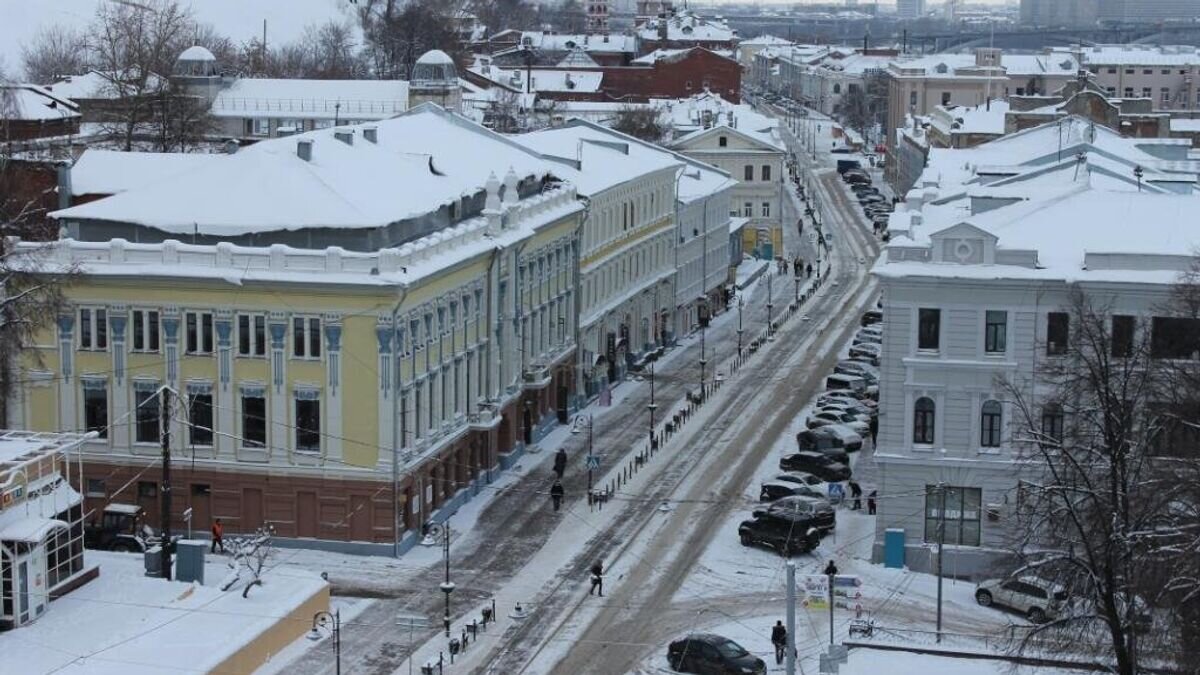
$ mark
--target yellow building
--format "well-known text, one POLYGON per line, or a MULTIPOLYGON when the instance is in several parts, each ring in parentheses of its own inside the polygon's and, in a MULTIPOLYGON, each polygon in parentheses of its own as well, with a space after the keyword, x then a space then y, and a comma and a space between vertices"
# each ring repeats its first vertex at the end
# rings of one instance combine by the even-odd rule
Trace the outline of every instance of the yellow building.
POLYGON ((412 532, 441 508, 467 499, 471 485, 532 441, 565 409, 574 354, 576 261, 582 207, 572 186, 554 180, 536 155, 442 111, 428 107, 376 126, 328 130, 269 141, 183 176, 54 214, 76 239, 20 246, 44 268, 81 271, 66 290, 71 307, 23 360, 25 385, 10 423, 33 430, 95 430, 102 438, 84 445, 84 489, 91 508, 111 501, 139 503, 156 519, 162 391, 169 391, 175 518, 183 529, 183 510, 191 509, 193 529, 203 532, 219 517, 229 532, 249 531, 269 521, 281 536, 410 545, 412 532), (271 180, 286 180, 291 203, 274 203, 271 180), (391 183, 401 188, 369 204, 361 199, 391 183), (293 247, 280 242, 333 241, 343 246, 293 247), (180 242, 190 213, 193 244, 180 242))

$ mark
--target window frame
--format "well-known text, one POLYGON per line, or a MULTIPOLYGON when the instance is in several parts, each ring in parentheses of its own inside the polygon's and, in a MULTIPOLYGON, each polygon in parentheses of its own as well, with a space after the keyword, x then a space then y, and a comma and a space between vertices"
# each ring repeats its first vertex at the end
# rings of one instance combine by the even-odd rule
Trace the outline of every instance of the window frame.
POLYGON ((985 310, 984 323, 984 353, 991 355, 1001 355, 1007 352, 1008 311, 1004 310, 985 310), (1000 321, 993 320, 997 315, 1000 321))
POLYGON ((108 351, 109 339, 107 322, 108 318, 107 308, 94 306, 78 307, 76 314, 78 325, 76 345, 79 350, 101 352, 108 351), (84 320, 85 312, 88 318, 84 320), (87 341, 85 345, 85 334, 87 341))
POLYGON ((914 401, 912 439, 913 445, 932 446, 936 441, 936 402, 930 396, 920 396, 914 401), (923 409, 923 402, 928 402, 928 407, 923 409))
POLYGON ((760 174, 762 182, 771 182, 772 168, 770 164, 763 164, 760 168, 760 174))
POLYGON ((322 451, 321 412, 321 404, 319 392, 305 392, 297 391, 293 397, 294 433, 294 447, 297 452, 309 454, 318 454, 322 451), (302 412, 302 407, 307 408, 315 405, 315 411, 307 411, 302 412), (309 420, 315 412, 315 427, 309 420))
POLYGON ((1110 337, 1110 348, 1111 356, 1115 358, 1128 358, 1132 356, 1136 339, 1137 323, 1137 317, 1133 315, 1119 315, 1113 314, 1111 318, 1110 337))
POLYGON ((926 484, 925 504, 924 543, 937 543, 939 539, 938 532, 939 524, 944 524, 943 540, 946 545, 977 547, 982 545, 982 513, 983 509, 982 488, 962 486, 942 486, 926 484), (966 532, 973 530, 973 537, 968 538, 966 532), (939 489, 944 490, 944 501, 939 489), (968 511, 968 507, 974 507, 972 511, 968 511), (973 517, 968 517, 968 513, 973 513, 973 517))
POLYGON ((262 386, 252 388, 240 388, 239 393, 238 407, 239 419, 239 446, 244 449, 261 450, 267 447, 268 438, 267 427, 267 416, 268 412, 266 391, 262 386), (256 419, 251 415, 247 405, 247 400, 254 400, 261 401, 262 414, 256 419), (251 438, 251 425, 246 423, 253 420, 253 430, 257 432, 261 426, 262 441, 251 438))
POLYGON ((137 308, 130 311, 130 351, 136 353, 157 353, 161 351, 161 325, 161 313, 159 309, 137 308))
POLYGON ((980 424, 979 447, 983 449, 993 450, 1001 447, 1003 443, 1003 405, 995 399, 987 399, 981 403, 979 415, 980 424))
POLYGON ((184 354, 189 355, 209 355, 214 353, 216 344, 215 339, 215 320, 213 312, 200 310, 189 310, 184 312, 184 354))
POLYGON ((941 308, 920 307, 917 311, 917 352, 935 353, 940 351, 941 319, 941 308), (933 332, 927 331, 929 317, 933 320, 933 332), (932 340, 932 346, 928 346, 927 338, 932 340))
POLYGON ((188 441, 190 445, 195 447, 210 448, 214 446, 215 429, 213 410, 213 394, 211 390, 204 392, 191 392, 187 393, 188 409, 188 441), (203 424, 206 420, 196 413, 206 410, 207 425, 203 424), (198 400, 202 398, 207 398, 207 402, 203 403, 198 400), (198 430, 200 438, 196 438, 198 430))
POLYGON ((89 386, 85 383, 82 387, 82 403, 83 427, 86 432, 96 431, 100 440, 108 439, 108 433, 110 412, 107 380, 98 385, 89 386), (89 405, 92 392, 100 392, 103 400, 102 419, 100 424, 93 424, 90 413, 94 409, 89 405))
POLYGON ((753 182, 754 178, 754 167, 752 164, 744 165, 743 177, 743 182, 753 182))
POLYGON ((291 326, 292 345, 291 358, 301 360, 308 360, 317 361, 321 359, 324 349, 322 333, 322 319, 316 315, 297 315, 292 317, 291 326), (297 324, 301 325, 297 331, 297 324))
POLYGON ((144 385, 134 387, 134 443, 141 445, 156 445, 161 444, 161 401, 157 401, 159 394, 158 387, 156 383, 152 389, 144 385), (148 429, 150 424, 153 424, 154 431, 150 439, 146 439, 144 434, 148 429), (156 401, 150 404, 151 400, 156 401))
POLYGON ((1065 312, 1048 312, 1046 324, 1046 348, 1045 352, 1047 356, 1062 356, 1068 353, 1070 337, 1070 315, 1065 312), (1061 340, 1051 340, 1052 333, 1056 334, 1061 333, 1061 340))
POLYGON ((267 314, 261 313, 245 312, 247 313, 238 313, 236 325, 237 335, 237 356, 244 358, 267 358, 267 314), (247 349, 243 350, 243 339, 245 339, 247 349), (247 325, 243 329, 243 320, 247 325))

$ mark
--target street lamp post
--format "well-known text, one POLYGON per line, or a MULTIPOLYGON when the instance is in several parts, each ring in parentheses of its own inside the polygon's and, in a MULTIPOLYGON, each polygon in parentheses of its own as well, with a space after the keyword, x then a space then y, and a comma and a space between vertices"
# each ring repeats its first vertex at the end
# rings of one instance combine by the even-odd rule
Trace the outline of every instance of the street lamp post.
POLYGON ((767 333, 769 338, 773 337, 772 317, 773 301, 773 286, 772 282, 774 274, 768 274, 768 288, 767 317, 768 329, 767 333))
POLYGON ((455 589, 455 584, 450 581, 450 561, 449 552, 451 537, 451 531, 448 521, 443 524, 443 544, 445 579, 440 587, 445 596, 444 616, 443 621, 445 633, 446 637, 450 637, 451 626, 450 599, 452 593, 455 589))
POLYGON ((743 347, 743 325, 742 321, 744 304, 744 299, 742 295, 738 295, 738 326, 737 330, 738 344, 737 348, 739 356, 741 356, 743 347))
POLYGON ((702 320, 701 325, 701 349, 699 362, 700 366, 700 400, 703 401, 705 397, 706 367, 707 360, 706 357, 706 324, 702 320))
POLYGON ((650 401, 648 405, 649 417, 649 448, 653 451, 656 445, 655 440, 655 413, 657 406, 655 399, 655 381, 654 364, 652 361, 649 365, 650 369, 649 373, 650 389, 650 401))
POLYGON ((341 664, 340 660, 341 648, 341 638, 340 609, 332 613, 322 610, 313 615, 311 630, 308 635, 308 639, 313 641, 320 640, 322 636, 320 629, 327 628, 331 629, 332 644, 335 656, 335 675, 341 675, 341 664))

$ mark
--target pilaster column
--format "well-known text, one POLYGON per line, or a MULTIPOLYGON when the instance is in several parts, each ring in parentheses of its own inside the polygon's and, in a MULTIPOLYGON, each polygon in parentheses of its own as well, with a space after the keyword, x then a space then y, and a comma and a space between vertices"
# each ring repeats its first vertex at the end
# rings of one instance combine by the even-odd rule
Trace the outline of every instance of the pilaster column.
MULTIPOLYGON (((75 315, 63 313, 57 317, 61 382, 58 397, 59 413, 58 426, 63 429, 76 428, 77 422, 75 385, 73 376, 74 364, 74 331, 75 315)), ((19 401, 24 398, 29 385, 21 385, 22 392, 15 392, 19 401)), ((23 375, 27 377, 27 371, 20 371, 23 375)), ((18 421, 24 423, 24 419, 18 417, 18 421)), ((18 358, 14 353, 11 358, 18 358)))
POLYGON ((237 444, 234 436, 237 432, 234 421, 234 412, 238 405, 236 388, 232 387, 232 343, 233 313, 228 310, 218 310, 213 317, 217 341, 218 385, 214 394, 215 420, 216 432, 214 442, 216 456, 235 456, 237 444))
POLYGON ((377 395, 378 441, 379 450, 378 465, 385 463, 384 450, 395 448, 395 430, 398 423, 393 412, 395 392, 393 388, 395 380, 393 368, 397 361, 393 358, 393 344, 394 330, 390 316, 380 315, 377 320, 376 333, 378 345, 378 397, 377 395))
MULTIPOLYGON (((110 432, 114 447, 132 451, 131 429, 135 420, 127 417, 131 410, 129 389, 126 385, 126 329, 128 322, 128 311, 126 306, 113 306, 108 312, 109 328, 109 344, 112 360, 112 380, 110 432)), ((72 407, 74 404, 74 395, 72 395, 72 407)))
POLYGON ((270 342, 270 374, 269 417, 267 451, 269 459, 275 450, 282 450, 284 457, 290 457, 292 448, 288 407, 291 395, 286 386, 286 360, 285 349, 287 326, 287 314, 282 312, 270 312, 268 318, 268 335, 270 342))
MULTIPOLYGON (((343 456, 343 405, 341 381, 341 347, 342 325, 340 315, 328 314, 323 317, 326 363, 326 418, 327 434, 323 441, 326 459, 340 462, 343 456)), ((385 422, 381 418, 380 425, 385 422)))
MULTIPOLYGON (((166 385, 181 396, 186 397, 187 393, 180 388, 179 377, 180 368, 179 359, 179 340, 180 312, 178 307, 166 307, 163 312, 161 320, 164 338, 163 349, 166 364, 166 385)), ((171 443, 172 449, 180 449, 187 446, 187 438, 185 434, 186 418, 181 415, 175 415, 171 427, 171 443)))

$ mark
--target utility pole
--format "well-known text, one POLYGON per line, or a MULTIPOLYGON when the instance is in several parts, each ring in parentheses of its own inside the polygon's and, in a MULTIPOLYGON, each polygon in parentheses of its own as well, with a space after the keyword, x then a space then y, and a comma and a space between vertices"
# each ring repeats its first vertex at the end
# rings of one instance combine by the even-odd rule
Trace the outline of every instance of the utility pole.
POLYGON ((786 565, 786 581, 787 585, 786 594, 787 601, 786 616, 786 625, 787 635, 785 645, 785 668, 786 675, 795 675, 795 641, 796 619, 796 596, 795 563, 789 560, 786 565))
POLYGON ((655 411, 657 407, 655 400, 655 383, 654 364, 652 361, 649 365, 650 369, 649 373, 650 389, 650 401, 648 405, 649 415, 649 446, 651 450, 655 449, 655 445, 654 421, 655 411))
POLYGON ((701 320, 701 350, 699 364, 700 362, 700 399, 702 402, 705 398, 705 380, 706 376, 705 369, 707 361, 706 356, 706 322, 701 320))
POLYGON ((170 470, 170 418, 171 390, 163 386, 159 391, 161 401, 160 434, 162 456, 161 521, 161 536, 160 540, 162 576, 168 581, 172 580, 171 557, 170 545, 171 541, 171 493, 170 470))
POLYGON ((737 330, 738 344, 737 348, 738 350, 738 355, 741 356, 743 347, 742 340, 743 342, 743 332, 742 313, 744 305, 744 297, 739 293, 737 306, 738 312, 738 326, 737 330))
POLYGON ((829 616, 829 641, 830 645, 834 645, 834 584, 835 578, 838 573, 838 568, 831 559, 824 571, 828 578, 828 594, 829 616))
POLYGON ((450 597, 455 588, 455 584, 450 581, 450 560, 449 556, 450 550, 451 529, 447 520, 443 525, 443 547, 445 566, 445 580, 441 585, 441 589, 445 595, 444 620, 443 621, 446 637, 450 637, 451 625, 450 602, 450 597))
POLYGON ((767 330, 768 339, 773 338, 772 318, 773 300, 773 287, 772 282, 774 274, 769 272, 768 277, 768 291, 767 314, 768 332, 767 330))
POLYGON ((945 518, 946 488, 944 483, 939 483, 937 487, 939 494, 938 543, 937 570, 937 600, 936 623, 936 642, 941 644, 942 638, 943 608, 943 561, 945 530, 945 518))

